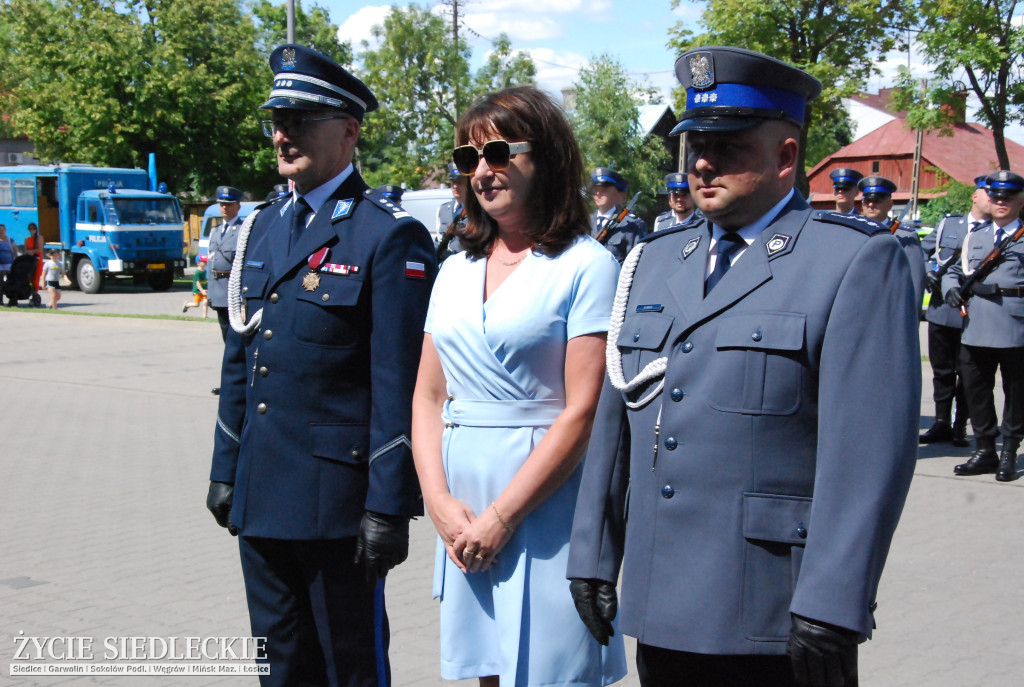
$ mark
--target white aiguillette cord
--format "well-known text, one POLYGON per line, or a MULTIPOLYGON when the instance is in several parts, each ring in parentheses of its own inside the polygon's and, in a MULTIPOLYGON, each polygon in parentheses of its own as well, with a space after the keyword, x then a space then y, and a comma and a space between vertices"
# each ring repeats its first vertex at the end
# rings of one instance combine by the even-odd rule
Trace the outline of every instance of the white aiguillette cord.
POLYGON ((246 219, 239 231, 237 238, 235 257, 232 266, 227 289, 227 306, 229 322, 233 330, 239 334, 245 336, 249 335, 257 330, 261 321, 262 309, 258 310, 245 323, 245 318, 242 312, 241 285, 241 274, 245 259, 245 253, 250 232, 256 217, 261 210, 255 210, 246 219))

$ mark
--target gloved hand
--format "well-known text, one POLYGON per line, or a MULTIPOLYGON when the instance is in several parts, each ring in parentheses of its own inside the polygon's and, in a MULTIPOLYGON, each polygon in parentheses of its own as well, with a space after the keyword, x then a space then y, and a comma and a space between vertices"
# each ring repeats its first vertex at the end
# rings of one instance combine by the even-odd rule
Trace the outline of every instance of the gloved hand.
POLYGON ((932 294, 941 295, 941 278, 938 273, 932 270, 928 270, 925 275, 925 281, 926 291, 932 294))
POLYGON ((409 532, 409 518, 405 516, 388 515, 367 511, 363 515, 357 540, 354 561, 356 565, 364 565, 367 583, 373 586, 380 579, 384 578, 389 570, 406 560, 408 554, 409 532))
POLYGON ((954 308, 958 308, 962 306, 963 302, 961 291, 959 287, 952 287, 946 292, 944 300, 947 305, 954 308))
POLYGON ((218 525, 227 529, 232 536, 237 536, 237 529, 230 522, 230 515, 233 499, 233 484, 211 481, 206 501, 206 505, 213 515, 218 525))
POLYGON ((579 616, 587 628, 598 643, 605 646, 609 645, 609 638, 615 634, 612 623, 617 614, 617 598, 614 584, 602 580, 573 578, 570 582, 570 591, 579 616))
POLYGON ((847 629, 810 620, 793 614, 791 632, 787 648, 797 684, 803 687, 842 687, 857 674, 857 647, 860 637, 858 633, 847 629))

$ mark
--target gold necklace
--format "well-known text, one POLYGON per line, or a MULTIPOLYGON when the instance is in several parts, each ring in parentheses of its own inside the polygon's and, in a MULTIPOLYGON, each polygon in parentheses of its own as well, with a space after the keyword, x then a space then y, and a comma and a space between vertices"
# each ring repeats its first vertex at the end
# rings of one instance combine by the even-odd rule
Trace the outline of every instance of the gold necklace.
POLYGON ((503 265, 508 266, 514 266, 522 262, 529 253, 527 251, 524 255, 517 259, 512 261, 507 261, 496 255, 496 259, 503 265))

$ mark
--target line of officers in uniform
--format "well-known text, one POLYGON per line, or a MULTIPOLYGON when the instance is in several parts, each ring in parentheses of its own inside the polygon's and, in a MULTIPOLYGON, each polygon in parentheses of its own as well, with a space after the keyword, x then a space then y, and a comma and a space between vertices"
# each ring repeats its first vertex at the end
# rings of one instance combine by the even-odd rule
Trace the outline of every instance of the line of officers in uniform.
MULTIPOLYGON (((928 324, 928 353, 933 372, 934 424, 919 437, 920 444, 949 442, 958 447, 970 446, 965 429, 969 418, 975 439, 975 450, 966 462, 955 466, 954 474, 964 476, 994 473, 997 481, 1011 481, 1017 477, 1016 456, 1024 431, 1024 266, 1024 244, 1014 239, 997 252, 1005 237, 1019 232, 1024 195, 1024 178, 1009 170, 976 176, 970 210, 964 215, 947 215, 921 243, 925 270, 923 285, 930 294, 926 317, 928 324), (998 423, 993 394, 997 368, 1001 373, 1004 395, 1003 421, 998 423), (960 291, 963 284, 990 256, 995 267, 971 286, 969 294, 960 291), (1001 434, 1003 443, 997 453, 996 440, 1001 434)), ((855 198, 860 191, 863 216, 885 222, 893 205, 892 196, 897 187, 891 180, 878 176, 865 177, 854 169, 840 168, 830 172, 838 212, 856 214, 855 198)), ((901 242, 909 246, 917 239, 900 228, 901 242)))

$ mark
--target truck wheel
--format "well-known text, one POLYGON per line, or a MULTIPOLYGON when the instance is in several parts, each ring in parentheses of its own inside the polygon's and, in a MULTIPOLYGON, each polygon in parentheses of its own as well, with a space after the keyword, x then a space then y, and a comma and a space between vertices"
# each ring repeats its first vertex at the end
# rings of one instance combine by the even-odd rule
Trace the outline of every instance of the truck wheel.
POLYGON ((76 281, 81 291, 88 294, 95 294, 101 291, 103 284, 103 276, 101 272, 97 271, 89 258, 82 258, 77 265, 76 274, 76 281))
POLYGON ((160 292, 167 291, 173 284, 174 276, 173 271, 168 270, 168 271, 157 272, 149 275, 149 284, 154 291, 160 292))

